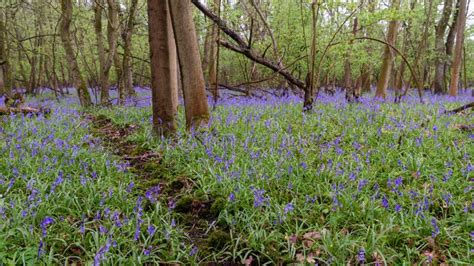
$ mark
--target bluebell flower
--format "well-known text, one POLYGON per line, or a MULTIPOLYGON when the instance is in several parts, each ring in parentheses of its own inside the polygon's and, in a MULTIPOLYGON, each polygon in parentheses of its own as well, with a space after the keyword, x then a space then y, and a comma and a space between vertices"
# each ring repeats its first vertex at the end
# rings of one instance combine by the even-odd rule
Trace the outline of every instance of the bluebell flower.
POLYGON ((153 225, 149 225, 147 231, 150 237, 154 235, 156 231, 156 227, 153 225))
POLYGON ((294 209, 294 207, 293 203, 291 203, 291 202, 287 204, 284 208, 284 214, 286 215, 288 213, 293 211, 294 209))
POLYGON ((47 233, 47 227, 55 222, 54 219, 48 216, 46 216, 42 221, 40 224, 40 228, 42 229, 42 233, 43 237, 45 237, 47 233))

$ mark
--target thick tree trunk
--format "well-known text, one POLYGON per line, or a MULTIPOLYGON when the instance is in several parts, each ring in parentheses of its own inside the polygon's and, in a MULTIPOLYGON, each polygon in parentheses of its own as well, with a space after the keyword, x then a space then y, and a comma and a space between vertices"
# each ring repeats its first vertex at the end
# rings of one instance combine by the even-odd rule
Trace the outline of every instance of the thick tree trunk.
POLYGON ((443 9, 442 16, 437 25, 436 24, 435 43, 436 58, 435 65, 435 69, 433 87, 435 94, 442 94, 446 92, 445 75, 444 77, 445 71, 444 71, 446 60, 446 51, 444 42, 445 36, 446 31, 452 11, 453 0, 445 0, 443 9))
POLYGON ((132 38, 134 27, 135 15, 137 8, 138 0, 132 0, 129 10, 129 15, 126 27, 123 34, 122 33, 124 44, 123 67, 123 78, 124 90, 128 96, 135 96, 136 94, 133 87, 133 82, 132 59, 131 61, 132 55, 132 38))
POLYGON ((455 44, 453 62, 451 72, 451 80, 450 84, 449 93, 452 96, 457 96, 460 74, 462 59, 462 54, 464 39, 464 32, 466 21, 466 16, 467 0, 460 0, 459 12, 456 25, 456 40, 455 44))
POLYGON ((61 9, 62 15, 60 25, 61 38, 65 51, 66 56, 68 63, 69 68, 71 72, 74 85, 77 89, 78 97, 80 102, 82 106, 89 106, 92 104, 90 96, 85 79, 80 72, 73 48, 70 33, 70 26, 72 18, 72 14, 73 8, 71 0, 61 0, 61 9))
MULTIPOLYGON (((387 44, 385 49, 380 77, 378 81, 377 86, 375 97, 385 99, 387 95, 387 90, 390 79, 392 72, 394 54, 391 48, 387 44)), ((398 23, 397 21, 390 21, 387 34, 387 42, 391 45, 395 45, 397 35, 398 23)), ((400 5, 400 0, 392 0, 392 8, 399 10, 398 9, 400 5)))
POLYGON ((201 62, 198 45, 192 13, 191 4, 190 0, 171 0, 169 3, 178 56, 184 97, 186 122, 187 129, 198 128, 202 126, 207 126, 209 119, 209 113, 203 73, 201 66, 201 62))
POLYGON ((153 110, 153 127, 155 132, 159 135, 168 135, 172 134, 176 131, 177 127, 175 119, 178 104, 177 93, 178 88, 177 77, 177 58, 175 44, 171 22, 168 0, 158 1, 152 0, 148 0, 149 34, 151 61, 152 108, 153 110))

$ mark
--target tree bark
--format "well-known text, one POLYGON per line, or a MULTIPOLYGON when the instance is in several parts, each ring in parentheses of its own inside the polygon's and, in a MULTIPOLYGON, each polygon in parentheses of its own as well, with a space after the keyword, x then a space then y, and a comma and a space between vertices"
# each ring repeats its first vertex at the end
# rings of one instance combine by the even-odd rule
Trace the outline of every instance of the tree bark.
POLYGON ((94 0, 94 27, 96 38, 98 55, 99 63, 99 79, 101 95, 101 103, 104 103, 108 101, 108 71, 106 71, 106 57, 104 45, 104 39, 102 31, 102 16, 104 4, 104 0, 94 0))
POLYGON ((151 62, 152 107, 153 111, 153 127, 156 134, 167 136, 173 134, 177 128, 175 118, 177 111, 178 100, 177 97, 178 84, 177 79, 177 63, 175 43, 168 2, 168 0, 159 1, 153 0, 148 0, 149 35, 151 62))
POLYGON ((446 62, 446 51, 444 42, 446 31, 452 11, 453 0, 445 0, 441 18, 436 26, 435 39, 435 47, 436 55, 435 68, 433 88, 436 94, 441 94, 445 93, 446 89, 445 78, 445 72, 444 70, 446 62))
MULTIPOLYGON (((454 46, 454 44, 456 36, 456 26, 459 14, 460 2, 460 0, 456 1, 455 9, 453 13, 453 17, 450 25, 448 34, 445 45, 446 51, 446 59, 444 69, 445 84, 449 83, 448 79, 450 74, 450 69, 451 69, 454 46)), ((445 85, 446 87, 449 85, 445 85)))
POLYGON ((89 92, 87 86, 86 82, 80 71, 75 55, 72 44, 70 33, 70 25, 72 20, 72 16, 73 6, 71 0, 61 0, 61 11, 60 34, 61 38, 65 51, 66 56, 68 63, 69 68, 71 72, 74 85, 77 89, 78 97, 81 105, 86 107, 92 104, 89 92))
POLYGON ((184 98, 186 122, 187 129, 198 128, 202 126, 207 126, 209 119, 209 113, 203 73, 201 66, 201 62, 198 44, 192 12, 190 0, 173 0, 168 2, 170 8, 173 28, 177 50, 179 64, 184 98))
MULTIPOLYGON (((218 53, 219 45, 218 40, 219 42, 219 28, 213 23, 211 28, 210 47, 208 65, 209 69, 208 70, 208 80, 215 102, 216 102, 219 96, 218 89, 218 53)), ((213 0, 213 8, 215 13, 220 14, 220 0, 213 0)))
POLYGON ((464 33, 466 21, 466 16, 467 0, 460 0, 459 12, 456 24, 456 40, 455 44, 453 62, 451 72, 451 81, 449 91, 450 96, 457 96, 459 83, 459 79, 461 68, 462 58, 462 54, 464 39, 464 33))
POLYGON ((0 97, 8 93, 9 92, 9 88, 7 88, 5 79, 6 79, 8 68, 7 69, 8 61, 6 54, 6 49, 5 42, 6 32, 3 13, 4 12, 0 11, 0 97))
POLYGON ((129 96, 135 96, 136 94, 133 87, 133 78, 132 63, 131 65, 132 59, 132 38, 134 27, 135 15, 137 8, 138 0, 132 0, 129 10, 129 16, 127 22, 126 28, 124 29, 124 33, 122 34, 123 38, 124 45, 123 66, 123 81, 125 93, 129 96))
MULTIPOLYGON (((390 47, 387 45, 385 48, 383 60, 382 67, 379 80, 377 86, 375 97, 385 99, 387 95, 387 89, 391 76, 393 63, 394 55, 390 47)), ((387 42, 393 46, 395 44, 397 35, 398 22, 394 20, 390 21, 387 34, 387 42)), ((392 0, 392 8, 398 10, 400 4, 400 0, 392 0)))

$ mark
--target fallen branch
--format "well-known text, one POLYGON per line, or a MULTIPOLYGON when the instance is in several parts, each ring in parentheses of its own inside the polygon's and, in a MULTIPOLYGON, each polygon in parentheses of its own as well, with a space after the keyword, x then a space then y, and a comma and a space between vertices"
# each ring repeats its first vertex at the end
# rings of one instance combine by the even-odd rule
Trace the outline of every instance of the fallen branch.
POLYGON ((455 109, 451 110, 447 110, 443 113, 448 114, 456 114, 463 111, 474 107, 474 102, 470 102, 472 103, 469 103, 465 105, 455 109))
POLYGON ((228 90, 237 92, 241 93, 245 95, 254 96, 254 94, 250 91, 245 90, 238 87, 224 84, 219 84, 219 87, 221 87, 228 90))
POLYGON ((42 108, 24 107, 0 107, 0 115, 7 115, 20 113, 23 114, 31 114, 35 115, 44 114, 49 114, 51 110, 48 108, 42 108))

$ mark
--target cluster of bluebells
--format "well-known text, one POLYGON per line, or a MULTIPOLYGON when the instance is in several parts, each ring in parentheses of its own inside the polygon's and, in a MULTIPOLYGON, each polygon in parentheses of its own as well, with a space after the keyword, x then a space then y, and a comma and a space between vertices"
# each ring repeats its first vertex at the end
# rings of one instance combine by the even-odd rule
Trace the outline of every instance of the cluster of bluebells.
POLYGON ((456 199, 456 190, 461 187, 470 190, 463 181, 472 175, 472 156, 462 143, 469 143, 473 137, 451 132, 454 117, 443 116, 445 104, 461 104, 470 101, 468 94, 457 99, 427 94, 424 99, 430 104, 420 107, 417 97, 405 97, 403 105, 390 105, 375 101, 370 97, 363 97, 359 105, 351 105, 346 102, 341 92, 334 96, 320 95, 317 108, 308 114, 300 115, 294 106, 302 101, 298 96, 279 97, 263 96, 264 99, 230 98, 223 97, 219 102, 221 109, 211 120, 218 134, 213 133, 201 135, 198 141, 187 138, 176 151, 173 145, 168 151, 181 156, 194 167, 192 171, 205 173, 201 182, 217 183, 226 193, 229 203, 244 205, 243 212, 232 218, 233 223, 245 223, 252 212, 265 212, 264 218, 253 221, 264 229, 284 217, 298 209, 298 215, 321 215, 315 210, 324 210, 342 216, 358 208, 365 212, 372 211, 381 217, 391 217, 408 227, 419 223, 414 221, 423 220, 427 230, 430 226, 434 235, 438 235, 444 223, 431 221, 435 208, 463 208, 465 214, 474 211, 470 204, 466 205, 466 195, 456 199), (427 127, 420 122, 433 113, 437 114, 437 121, 427 127), (199 163, 191 163, 196 157, 199 163))
MULTIPOLYGON (((273 97, 266 94, 259 98, 225 97, 219 101, 219 111, 211 119, 217 130, 195 138, 196 132, 192 132, 190 139, 181 133, 178 145, 159 144, 171 155, 166 158, 184 158, 179 163, 202 176, 201 184, 217 184, 206 188, 227 196, 231 206, 241 205, 237 214, 231 218, 233 224, 247 225, 248 217, 255 217, 253 226, 240 226, 243 235, 252 237, 252 232, 247 230, 258 227, 265 230, 283 230, 281 224, 273 222, 287 216, 286 224, 300 218, 317 222, 313 217, 335 216, 343 217, 355 210, 361 211, 356 215, 364 215, 370 211, 380 219, 390 217, 403 224, 402 228, 409 228, 415 224, 426 224, 433 237, 440 238, 447 229, 442 227, 450 217, 431 218, 438 207, 450 215, 473 215, 474 201, 467 196, 472 189, 472 156, 466 148, 466 143, 472 142, 472 135, 447 134, 455 121, 462 122, 464 118, 452 117, 444 120, 442 104, 461 103, 471 100, 467 96, 461 100, 432 95, 426 97, 431 107, 418 107, 417 99, 408 97, 401 106, 386 105, 364 96, 360 104, 352 106, 346 103, 343 92, 332 96, 321 94, 318 99, 318 107, 308 114, 300 114, 300 96, 273 97), (434 112, 437 116, 435 124, 424 127, 419 123, 434 112), (466 193, 457 193, 460 188, 466 193)), ((176 223, 172 218, 168 229, 150 221, 144 207, 146 202, 159 203, 160 186, 148 188, 145 192, 138 192, 132 179, 110 181, 114 173, 122 178, 126 175, 127 164, 92 155, 100 148, 100 142, 87 132, 87 125, 75 109, 56 108, 50 118, 16 115, 0 117, 0 138, 5 140, 0 146, 0 165, 6 165, 6 170, 0 168, 0 192, 3 196, 0 206, 0 217, 6 222, 0 225, 0 238, 12 227, 24 226, 38 244, 38 257, 42 258, 50 246, 57 227, 66 226, 80 234, 82 239, 97 232, 100 238, 99 247, 92 247, 94 264, 99 264, 112 255, 121 238, 128 238, 141 254, 151 256, 158 247, 151 241, 164 233, 162 239, 169 240, 176 223), (77 200, 86 190, 94 196, 87 206, 94 206, 90 211, 75 205, 73 221, 59 217, 64 214, 47 206, 66 202, 65 194, 77 200), (106 179, 109 186, 95 190, 106 179), (117 191, 117 187, 123 187, 124 191, 117 191)), ((149 94, 141 99, 126 102, 128 106, 149 107, 149 94)), ((360 264, 368 263, 364 249, 360 249, 357 257, 360 264)), ((197 254, 197 247, 188 248, 190 257, 197 254)), ((167 211, 172 212, 175 203, 170 201, 167 211)), ((150 125, 148 117, 144 116, 142 123, 150 125)))
MULTIPOLYGON (((36 243, 37 253, 36 263, 48 257, 52 246, 57 250, 66 249, 62 245, 63 232, 71 232, 65 239, 68 243, 77 242, 91 252, 82 255, 85 260, 93 260, 94 265, 99 265, 108 257, 113 257, 113 249, 124 239, 133 238, 148 229, 141 225, 148 224, 148 218, 163 219, 166 211, 145 214, 136 191, 132 176, 127 173, 127 164, 116 160, 110 160, 110 156, 104 156, 99 140, 90 135, 88 125, 78 111, 52 102, 45 101, 40 104, 52 107, 52 113, 47 117, 42 115, 34 116, 13 114, 9 116, 0 116, 0 199, 0 238, 5 238, 15 229, 24 233, 14 236, 22 239, 13 241, 5 247, 13 254, 21 248, 14 243, 36 243), (94 246, 89 239, 97 233, 100 246, 94 246), (118 190, 123 187, 123 191, 118 190)), ((142 250, 143 240, 153 245, 158 233, 162 234, 167 224, 157 227, 148 227, 149 239, 145 240, 138 238, 134 246, 129 246, 130 250, 142 250)), ((156 202, 159 192, 159 187, 153 187, 147 193, 139 192, 150 201, 156 202)), ((73 106, 75 101, 66 98, 68 105, 73 106)))

